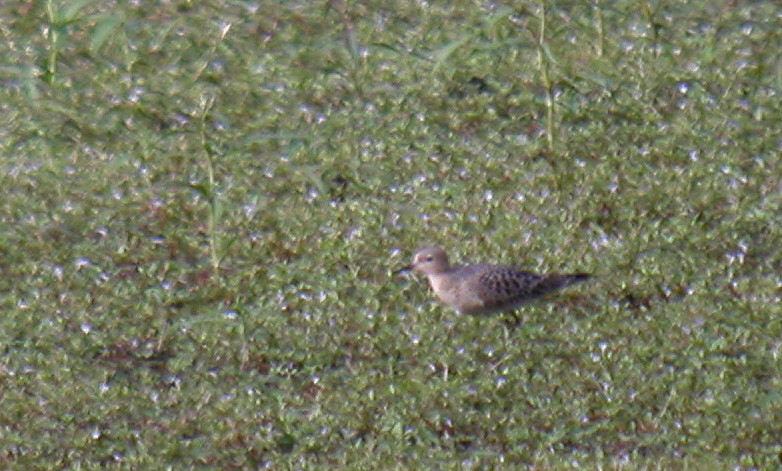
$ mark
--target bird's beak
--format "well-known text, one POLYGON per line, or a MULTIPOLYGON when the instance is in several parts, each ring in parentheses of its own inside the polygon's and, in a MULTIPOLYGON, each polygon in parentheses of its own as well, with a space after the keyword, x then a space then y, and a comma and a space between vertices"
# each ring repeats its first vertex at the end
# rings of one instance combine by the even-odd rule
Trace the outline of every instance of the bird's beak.
POLYGON ((408 273, 412 271, 414 267, 413 265, 406 265, 394 271, 394 274, 397 275, 404 273, 408 273))

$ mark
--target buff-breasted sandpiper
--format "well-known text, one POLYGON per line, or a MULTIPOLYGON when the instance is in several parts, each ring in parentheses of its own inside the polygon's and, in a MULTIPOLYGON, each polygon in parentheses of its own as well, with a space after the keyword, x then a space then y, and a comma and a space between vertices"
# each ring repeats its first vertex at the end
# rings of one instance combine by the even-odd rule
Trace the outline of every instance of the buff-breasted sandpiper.
POLYGON ((591 275, 583 273, 561 274, 538 274, 525 271, 509 266, 482 264, 459 266, 451 266, 446 251, 439 247, 431 246, 421 249, 416 253, 412 264, 402 269, 416 271, 426 276, 435 295, 445 304, 464 314, 481 315, 512 311, 524 304, 552 292, 588 279, 591 275))

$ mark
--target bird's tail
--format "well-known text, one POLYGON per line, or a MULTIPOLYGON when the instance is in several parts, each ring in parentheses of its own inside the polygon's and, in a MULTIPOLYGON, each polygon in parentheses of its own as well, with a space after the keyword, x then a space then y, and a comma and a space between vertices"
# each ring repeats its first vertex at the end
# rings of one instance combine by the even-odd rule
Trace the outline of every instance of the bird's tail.
POLYGON ((568 274, 564 275, 567 280, 566 284, 569 285, 586 281, 592 277, 592 274, 582 273, 577 273, 573 274, 568 274))
POLYGON ((586 281, 591 278, 591 274, 581 273, 576 273, 572 274, 564 274, 552 275, 544 279, 543 282, 550 290, 559 289, 575 284, 586 281))

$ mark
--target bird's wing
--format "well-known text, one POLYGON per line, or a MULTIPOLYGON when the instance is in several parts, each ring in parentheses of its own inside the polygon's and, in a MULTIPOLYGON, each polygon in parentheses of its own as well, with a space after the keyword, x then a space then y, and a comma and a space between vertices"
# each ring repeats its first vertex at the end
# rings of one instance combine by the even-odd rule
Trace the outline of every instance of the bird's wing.
POLYGON ((541 275, 520 270, 513 267, 484 265, 480 267, 478 276, 473 277, 473 282, 481 286, 473 286, 473 292, 479 296, 484 305, 484 309, 489 310, 499 309, 521 304, 525 302, 542 296, 548 293, 588 279, 590 275, 582 273, 541 275))
POLYGON ((475 280, 481 285, 476 291, 480 296, 487 309, 503 306, 538 297, 555 288, 546 282, 547 278, 537 274, 516 269, 512 267, 496 266, 486 266, 475 280))

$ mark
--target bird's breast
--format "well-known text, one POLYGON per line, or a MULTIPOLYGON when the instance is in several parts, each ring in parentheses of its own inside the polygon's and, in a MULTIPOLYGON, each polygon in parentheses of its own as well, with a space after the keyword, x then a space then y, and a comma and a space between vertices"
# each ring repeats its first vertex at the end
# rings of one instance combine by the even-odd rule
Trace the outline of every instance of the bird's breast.
POLYGON ((463 277, 446 274, 436 274, 429 276, 430 285, 436 296, 444 303, 452 307, 461 312, 469 314, 483 309, 484 305, 483 301, 466 281, 463 277))
POLYGON ((436 295, 441 298, 458 289, 457 283, 450 277, 444 274, 433 274, 429 276, 430 286, 436 295))

